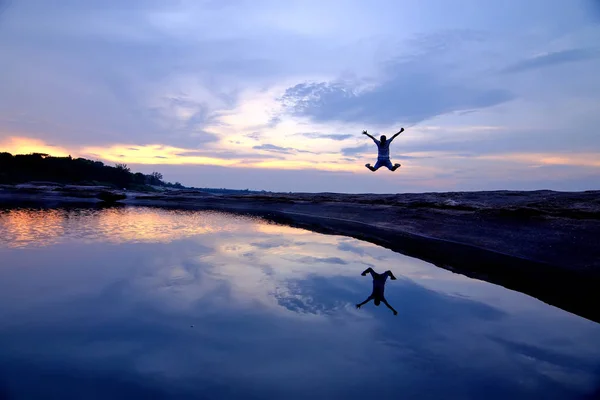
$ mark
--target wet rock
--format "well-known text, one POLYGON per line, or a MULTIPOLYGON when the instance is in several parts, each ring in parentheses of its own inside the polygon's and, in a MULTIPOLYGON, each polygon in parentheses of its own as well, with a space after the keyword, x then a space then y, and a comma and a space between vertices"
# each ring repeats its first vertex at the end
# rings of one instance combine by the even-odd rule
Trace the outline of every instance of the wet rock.
POLYGON ((110 203, 118 202, 119 201, 124 200, 128 197, 125 194, 117 193, 109 191, 102 191, 96 195, 96 199, 97 198, 105 202, 110 203))

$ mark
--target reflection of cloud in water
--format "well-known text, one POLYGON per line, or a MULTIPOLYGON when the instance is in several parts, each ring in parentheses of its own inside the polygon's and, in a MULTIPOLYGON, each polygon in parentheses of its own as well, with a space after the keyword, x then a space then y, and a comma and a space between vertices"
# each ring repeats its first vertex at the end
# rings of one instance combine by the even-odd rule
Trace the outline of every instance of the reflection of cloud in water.
POLYGON ((289 246, 291 242, 290 241, 279 238, 272 238, 274 239, 270 239, 259 242, 256 242, 250 243, 251 246, 256 247, 260 249, 270 249, 283 247, 287 247, 289 246))
POLYGON ((347 239, 342 239, 337 246, 337 249, 343 251, 352 253, 358 255, 362 257, 367 256, 374 259, 383 261, 387 257, 383 256, 374 256, 374 249, 379 248, 379 246, 373 245, 369 243, 357 242, 361 244, 351 244, 357 241, 353 240, 351 241, 347 239))
POLYGON ((80 209, 54 209, 44 210, 20 209, 0 211, 0 243, 9 247, 39 247, 66 241, 98 242, 98 241, 115 243, 132 242, 167 242, 188 237, 220 232, 232 232, 244 229, 248 230, 261 225, 260 220, 253 218, 215 212, 200 212, 165 210, 138 207, 134 208, 80 209))
POLYGON ((582 386, 586 386, 586 383, 595 381, 600 385, 600 380, 597 373, 600 369, 598 361, 594 356, 584 353, 573 355, 572 350, 568 347, 562 352, 558 349, 544 347, 534 344, 523 343, 489 335, 490 339, 504 348, 510 355, 524 372, 528 370, 535 370, 541 377, 545 377, 544 384, 560 392, 565 392, 564 387, 575 389, 582 386))
POLYGON ((366 255, 366 251, 362 248, 357 246, 353 246, 353 245, 345 241, 340 243, 337 247, 339 250, 346 251, 362 256, 366 255))
POLYGON ((267 222, 255 225, 255 231, 259 233, 271 234, 291 236, 295 236, 313 235, 315 234, 307 230, 295 228, 287 226, 275 224, 270 222, 267 222))
POLYGON ((333 280, 318 276, 311 276, 301 280, 288 281, 285 290, 273 293, 278 303, 278 304, 293 312, 315 314, 326 314, 330 315, 347 307, 355 294, 355 288, 351 288, 344 284, 339 284, 344 280, 355 281, 349 278, 341 278, 333 280))
MULTIPOLYGON (((96 221, 85 213, 60 215, 49 226, 61 226, 55 245, 41 248, 22 258, 22 250, 5 249, 0 279, 0 359, 14 358, 15 372, 0 368, 4 378, 19 379, 19 366, 33 355, 55 366, 59 364, 74 378, 88 379, 86 370, 117 371, 133 385, 121 387, 124 393, 145 395, 145 381, 155 383, 172 395, 212 386, 212 395, 231 396, 229 388, 265 399, 276 393, 297 393, 299 397, 311 397, 305 382, 309 380, 323 398, 355 398, 358 393, 372 393, 372 381, 387 395, 419 398, 427 388, 436 399, 448 393, 460 398, 515 398, 515 393, 556 393, 556 398, 566 397, 593 382, 594 363, 600 359, 600 350, 594 347, 599 333, 597 326, 519 294, 440 270, 426 263, 351 239, 292 230, 270 225, 254 220, 207 213, 172 213, 168 211, 143 209, 136 212, 160 214, 141 223, 151 233, 141 240, 127 232, 119 245, 106 241, 106 234, 129 224, 134 228, 135 212, 126 217, 96 221), (371 278, 359 276, 366 263, 378 270, 392 269, 399 279, 386 284, 386 298, 400 313, 396 316, 371 304, 358 311, 351 307, 371 292, 371 278), (80 238, 92 243, 81 245, 80 238)), ((34 246, 36 237, 27 232, 22 239, 34 246)), ((89 381, 100 382, 100 376, 90 373, 89 381)), ((61 378, 65 385, 72 380, 61 378)))
POLYGON ((305 256, 298 259, 296 260, 299 262, 308 264, 309 263, 318 263, 333 264, 346 265, 349 263, 348 262, 338 257, 317 257, 305 256))
MULTIPOLYGON (((12 210, 0 212, 0 244, 10 247, 38 247, 64 242, 78 242, 89 243, 106 242, 119 244, 124 243, 167 243, 186 238, 212 247, 212 262, 207 254, 203 254, 204 262, 217 266, 218 273, 229 279, 235 276, 245 276, 243 282, 237 282, 240 290, 247 294, 255 293, 257 297, 263 297, 267 286, 271 292, 285 293, 285 280, 302 279, 312 274, 323 276, 354 276, 367 265, 377 270, 392 269, 396 274, 418 280, 420 284, 445 292, 468 297, 470 293, 476 293, 476 298, 481 298, 481 294, 492 293, 485 284, 435 268, 422 261, 392 253, 386 249, 367 243, 334 235, 319 235, 303 230, 278 225, 258 219, 213 212, 178 211, 146 208, 110 208, 106 209, 12 210), (252 270, 249 265, 259 267, 252 270)), ((499 295, 490 299, 494 302, 505 301, 500 291, 496 290, 499 295)))

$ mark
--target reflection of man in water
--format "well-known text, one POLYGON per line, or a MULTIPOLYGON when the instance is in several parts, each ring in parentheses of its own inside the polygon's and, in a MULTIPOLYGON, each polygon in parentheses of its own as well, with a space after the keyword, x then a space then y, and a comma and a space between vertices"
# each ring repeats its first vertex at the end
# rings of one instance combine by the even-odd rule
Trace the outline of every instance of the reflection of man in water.
POLYGON ((384 296, 384 289, 386 280, 388 276, 393 280, 398 279, 389 270, 381 274, 376 273, 371 267, 362 272, 361 275, 365 277, 367 273, 370 273, 373 279, 373 289, 371 294, 365 301, 361 303, 356 305, 357 309, 372 300, 374 300, 374 304, 378 307, 381 301, 391 310, 393 311, 394 315, 397 315, 397 311, 387 302, 384 296))

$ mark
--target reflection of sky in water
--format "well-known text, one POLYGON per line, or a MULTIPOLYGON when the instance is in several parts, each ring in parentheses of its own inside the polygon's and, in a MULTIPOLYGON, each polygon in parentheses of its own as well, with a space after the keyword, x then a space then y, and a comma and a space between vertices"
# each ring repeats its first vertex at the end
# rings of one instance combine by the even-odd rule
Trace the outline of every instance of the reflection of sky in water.
POLYGON ((140 208, 119 208, 100 210, 0 211, 0 390, 29 397, 88 398, 93 391, 100 398, 147 398, 203 396, 222 398, 371 398, 378 394, 383 398, 570 399, 592 391, 600 385, 600 326, 515 292, 464 277, 376 246, 349 238, 321 235, 248 218, 217 213, 168 211, 140 208), (387 308, 370 303, 357 311, 353 306, 370 295, 371 279, 359 274, 369 266, 380 272, 390 268, 399 279, 386 284, 386 298, 400 313, 395 317, 387 308))

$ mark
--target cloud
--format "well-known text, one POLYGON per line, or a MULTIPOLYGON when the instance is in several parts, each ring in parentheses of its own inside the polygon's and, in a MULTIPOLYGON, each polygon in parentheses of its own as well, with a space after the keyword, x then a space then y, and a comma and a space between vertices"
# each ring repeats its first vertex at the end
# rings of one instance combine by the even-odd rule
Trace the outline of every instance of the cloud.
MULTIPOLYGON (((3 21, 0 43, 6 60, 0 80, 0 120, 4 115, 13 117, 12 123, 0 123, 0 130, 25 131, 27 136, 42 139, 51 138, 61 143, 100 145, 115 143, 126 135, 130 142, 143 144, 164 143, 184 147, 216 142, 220 137, 206 129, 218 125, 222 111, 233 110, 240 100, 241 88, 257 87, 287 74, 285 63, 295 64, 294 69, 301 71, 308 63, 300 65, 297 59, 283 55, 283 48, 307 49, 313 42, 292 32, 280 32, 276 35, 254 20, 241 18, 244 11, 213 8, 182 3, 167 5, 152 1, 135 1, 126 5, 110 0, 99 9, 97 5, 81 3, 50 7, 43 2, 15 2, 3 21), (240 17, 244 24, 222 30, 218 27, 233 25, 240 17), (215 16, 226 18, 231 23, 217 24, 215 16), (40 72, 34 67, 44 64, 44 71, 40 72), (24 81, 31 83, 25 86, 16 83, 24 81)), ((266 126, 275 126, 281 121, 275 116, 266 126)), ((243 5, 251 13, 254 7, 243 5)))
POLYGON ((297 261, 305 264, 320 263, 325 263, 332 264, 345 265, 349 263, 338 257, 320 257, 304 256, 306 257, 302 257, 297 261))
POLYGON ((600 55, 600 51, 596 49, 571 49, 567 50, 552 52, 537 56, 514 64, 504 69, 504 72, 509 73, 516 73, 570 63, 578 62, 596 58, 600 55))
POLYGON ((341 83, 302 83, 286 90, 282 99, 287 105, 287 111, 296 116, 308 117, 318 122, 338 122, 380 124, 393 124, 398 122, 415 123, 451 112, 467 109, 491 107, 513 99, 513 95, 503 89, 469 87, 468 82, 452 82, 436 83, 432 76, 414 71, 405 71, 405 74, 394 78, 367 92, 356 93, 352 86, 341 83))
MULTIPOLYGON (((195 150, 156 144, 152 145, 134 146, 127 144, 117 144, 103 147, 99 146, 70 147, 65 148, 47 144, 40 140, 22 137, 9 137, 5 139, 0 137, 0 150, 14 154, 45 153, 55 156, 64 156, 69 155, 111 162, 125 162, 131 165, 161 165, 161 168, 170 165, 188 165, 225 166, 234 167, 233 170, 246 169, 261 169, 294 170, 305 169, 327 171, 351 171, 353 166, 341 165, 336 160, 322 161, 287 159, 280 155, 248 153, 216 150, 195 150)), ((307 152, 307 151, 290 149, 296 152, 307 152)))
POLYGON ((282 247, 288 247, 292 244, 290 243, 292 242, 284 240, 280 238, 273 238, 275 239, 271 239, 264 241, 260 242, 256 242, 250 243, 251 246, 262 249, 270 249, 282 247))
POLYGON ((293 148, 282 147, 271 144, 261 144, 263 145, 259 145, 253 146, 253 149, 257 150, 261 150, 286 154, 291 154, 295 153, 293 148))
POLYGON ((292 148, 290 147, 284 147, 278 146, 271 144, 264 144, 253 146, 253 149, 257 150, 261 150, 280 153, 285 154, 295 154, 299 153, 318 154, 311 151, 292 148))
POLYGON ((492 160, 507 161, 512 161, 525 164, 538 166, 547 165, 577 166, 588 167, 593 167, 600 168, 600 153, 562 153, 558 152, 556 153, 515 153, 487 155, 472 156, 476 158, 492 160))
POLYGON ((266 127, 270 128, 274 128, 275 127, 280 123, 282 122, 282 118, 278 116, 274 116, 276 117, 272 117, 266 125, 266 127))
POLYGON ((366 144, 355 147, 342 148, 341 151, 344 156, 353 156, 355 155, 364 153, 368 151, 372 151, 374 147, 374 146, 370 144, 366 144))
POLYGON ((263 154, 244 152, 226 151, 210 149, 204 150, 189 150, 174 154, 179 157, 194 157, 196 156, 201 157, 206 156, 217 157, 223 159, 241 159, 239 158, 248 159, 283 159, 283 157, 278 155, 270 154, 263 154))
POLYGON ((422 153, 425 157, 427 153, 440 152, 459 156, 467 154, 476 155, 517 153, 521 152, 534 153, 555 153, 567 151, 575 153, 590 152, 600 152, 600 141, 595 139, 595 131, 589 127, 600 122, 597 118, 589 121, 569 121, 563 114, 563 119, 558 127, 546 128, 530 128, 517 126, 512 129, 494 130, 474 130, 472 134, 466 129, 459 131, 448 129, 428 132, 427 130, 421 131, 416 129, 414 140, 403 140, 399 137, 394 143, 391 151, 398 151, 413 156, 420 155, 415 153, 422 153))
POLYGON ((427 43, 426 47, 415 50, 414 54, 391 60, 382 65, 381 79, 366 86, 364 81, 356 80, 352 81, 338 80, 316 82, 306 81, 287 88, 279 100, 286 111, 293 116, 306 117, 318 123, 336 122, 389 125, 400 122, 407 123, 415 123, 441 115, 461 111, 487 108, 513 100, 514 95, 507 90, 487 82, 484 76, 478 76, 467 68, 448 67, 448 59, 454 61, 462 56, 458 45, 464 41, 480 40, 471 38, 472 34, 451 33, 434 35, 415 41, 415 45, 419 43, 427 43))
POLYGON ((416 156, 412 155, 400 154, 395 154, 394 157, 395 158, 410 160, 417 160, 428 159, 433 158, 433 156, 423 155, 416 156))
POLYGON ((336 141, 342 141, 350 138, 356 135, 346 134, 325 134, 313 132, 309 132, 307 133, 297 133, 294 135, 298 136, 302 136, 311 139, 328 139, 336 141))
POLYGON ((246 136, 245 137, 255 140, 259 140, 261 138, 261 134, 258 132, 253 132, 249 134, 244 135, 246 136))
POLYGON ((73 152, 88 158, 93 155, 98 158, 108 161, 117 161, 118 158, 126 158, 128 163, 135 164, 176 164, 225 165, 238 165, 246 159, 254 158, 258 162, 262 162, 268 159, 275 158, 268 156, 258 157, 252 154, 205 150, 195 150, 155 144, 133 147, 129 145, 114 145, 106 147, 84 147, 73 152))
POLYGON ((342 251, 345 251, 357 254, 358 255, 363 256, 367 254, 365 250, 361 247, 353 245, 347 242, 342 242, 340 243, 339 243, 337 248, 342 251))

